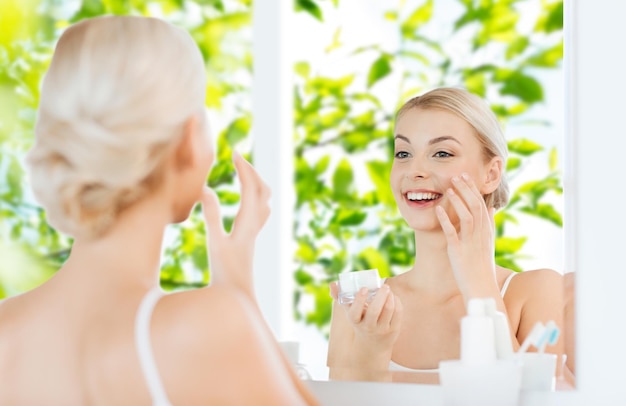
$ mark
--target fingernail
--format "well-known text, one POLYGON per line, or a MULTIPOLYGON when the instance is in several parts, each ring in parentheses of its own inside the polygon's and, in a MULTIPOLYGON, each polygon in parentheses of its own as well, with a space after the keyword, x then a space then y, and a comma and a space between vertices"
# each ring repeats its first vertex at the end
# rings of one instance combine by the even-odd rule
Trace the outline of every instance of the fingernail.
POLYGON ((232 156, 233 162, 236 158, 237 159, 241 158, 241 155, 237 150, 233 150, 232 152, 232 156))
POLYGON ((468 174, 466 173, 462 173, 462 175, 461 175, 464 180, 469 180, 470 178, 468 174))
POLYGON ((448 194, 450 195, 454 195, 455 193, 453 189, 449 188, 447 191, 448 194))
POLYGON ((455 176, 453 178, 452 176, 452 181, 456 183, 457 182, 459 182, 459 177, 455 176))
POLYGON ((360 288, 358 293, 361 295, 366 295, 368 293, 368 289, 365 287, 361 287, 363 288, 360 288))

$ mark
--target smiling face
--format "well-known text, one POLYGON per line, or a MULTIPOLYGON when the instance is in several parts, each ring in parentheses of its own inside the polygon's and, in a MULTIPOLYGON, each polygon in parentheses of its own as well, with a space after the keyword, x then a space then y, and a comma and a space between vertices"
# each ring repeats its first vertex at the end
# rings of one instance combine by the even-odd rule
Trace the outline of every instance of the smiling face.
POLYGON ((415 230, 439 230, 440 226, 435 213, 435 208, 438 204, 443 207, 453 224, 458 223, 458 217, 445 194, 446 190, 452 187, 452 177, 466 173, 471 177, 482 194, 491 193, 495 188, 489 180, 494 174, 494 160, 486 162, 482 148, 475 131, 467 122, 456 115, 444 110, 413 108, 402 113, 396 122, 394 158, 390 178, 392 190, 400 211, 409 226, 415 230))

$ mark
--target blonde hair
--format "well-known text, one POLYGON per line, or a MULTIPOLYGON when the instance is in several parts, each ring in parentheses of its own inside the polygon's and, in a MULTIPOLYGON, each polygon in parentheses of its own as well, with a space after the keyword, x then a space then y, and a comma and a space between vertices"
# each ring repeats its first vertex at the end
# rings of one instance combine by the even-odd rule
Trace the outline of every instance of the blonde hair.
POLYGON ((503 167, 500 184, 494 192, 484 196, 487 207, 498 209, 507 205, 509 197, 509 188, 505 173, 506 162, 508 155, 507 143, 497 118, 489 106, 484 100, 462 88, 442 87, 430 91, 409 100, 400 108, 396 116, 396 122, 406 111, 414 109, 437 109, 449 112, 463 119, 473 128, 482 147, 485 163, 497 156, 503 159, 503 167))
POLYGON ((188 33, 161 20, 147 17, 107 16, 85 20, 69 27, 59 39, 49 68, 44 78, 35 130, 35 144, 27 156, 27 164, 35 198, 45 208, 49 223, 62 232, 74 236, 96 237, 106 232, 119 213, 155 188, 162 176, 160 166, 166 154, 181 138, 186 121, 192 116, 203 112, 205 97, 205 79, 204 62, 198 48, 188 33))

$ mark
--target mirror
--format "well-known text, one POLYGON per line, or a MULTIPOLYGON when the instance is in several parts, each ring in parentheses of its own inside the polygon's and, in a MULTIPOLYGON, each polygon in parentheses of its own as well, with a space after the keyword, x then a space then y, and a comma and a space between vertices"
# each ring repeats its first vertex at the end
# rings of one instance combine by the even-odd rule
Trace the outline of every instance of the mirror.
MULTIPOLYGON (((357 193, 360 206, 343 211, 334 209, 321 213, 319 220, 308 214, 300 218, 300 231, 306 229, 309 221, 317 222, 314 230, 322 236, 318 241, 309 241, 302 233, 296 235, 297 287, 282 289, 281 294, 288 301, 268 309, 268 318, 286 321, 292 326, 291 291, 296 290, 299 324, 285 335, 294 335, 301 344, 301 361, 312 369, 315 378, 325 374, 325 338, 329 322, 327 282, 330 276, 309 264, 322 257, 324 268, 336 272, 349 269, 363 269, 383 263, 376 250, 368 249, 377 236, 373 233, 358 236, 357 228, 374 227, 368 221, 377 216, 375 205, 390 210, 388 228, 402 230, 393 242, 403 249, 395 251, 388 250, 400 268, 409 264, 411 243, 387 193, 374 194, 350 189, 350 184, 374 182, 381 191, 387 186, 387 176, 374 176, 384 172, 391 118, 400 100, 420 92, 431 83, 439 83, 457 77, 478 89, 494 83, 497 71, 459 72, 465 62, 476 63, 467 47, 468 42, 479 37, 471 33, 472 26, 485 28, 485 43, 479 46, 489 61, 492 55, 487 49, 491 38, 508 38, 496 53, 501 56, 510 52, 513 63, 529 56, 532 40, 511 41, 512 30, 475 21, 456 33, 451 33, 451 25, 464 13, 461 2, 446 0, 403 2, 402 10, 395 10, 381 2, 340 0, 336 2, 297 2, 299 9, 294 15, 294 37, 304 41, 293 47, 297 85, 308 99, 296 101, 296 131, 301 145, 296 145, 308 162, 307 167, 296 157, 298 198, 305 199, 316 193, 342 202, 349 201, 357 193), (336 248, 338 237, 324 232, 324 221, 341 225, 339 236, 350 242, 336 248), (320 103, 319 113, 305 118, 299 113, 315 106, 320 103), (438 49, 442 43, 426 41, 443 37, 449 41, 445 50, 438 49), (415 49, 410 48, 415 33, 420 35, 421 46, 415 49), (404 78, 398 65, 404 65, 412 72, 404 78), (435 19, 443 14, 449 14, 447 23, 435 19), (342 257, 344 251, 355 257, 349 260, 342 257), (350 106, 340 102, 340 97, 350 101, 350 106), (334 128, 340 129, 339 135, 328 131, 334 128), (319 100, 315 99, 315 91, 324 96, 319 100), (389 88, 395 89, 390 95, 384 92, 389 88)), ((534 69, 542 72, 540 82, 545 100, 551 100, 548 108, 537 100, 537 94, 515 94, 515 79, 530 84, 537 73, 498 79, 501 86, 509 86, 512 90, 502 102, 500 114, 510 118, 506 128, 519 136, 534 139, 541 132, 539 144, 545 148, 523 163, 525 174, 517 178, 518 185, 529 179, 542 179, 549 171, 549 151, 555 146, 557 173, 562 171, 563 151, 561 135, 563 127, 555 118, 562 117, 563 100, 553 102, 563 94, 559 51, 549 47, 559 42, 557 29, 544 34, 557 42, 546 43, 542 58, 536 59, 534 69), (519 100, 524 100, 536 115, 515 115, 519 100), (517 119, 521 117, 549 119, 550 127, 517 119)), ((540 266, 565 271, 561 253, 562 238, 560 228, 532 217, 523 217, 523 223, 532 222, 532 235, 517 254, 530 254, 533 258, 518 258, 519 265, 526 269, 540 266)), ((0 163, 4 184, 13 194, 26 193, 15 182, 13 156, 0 163)), ((50 258, 56 261, 66 255, 67 240, 47 234, 41 238, 50 248, 50 258)), ((519 23, 529 32, 539 20, 548 31, 558 26, 558 18, 538 18, 536 7, 534 17, 519 17, 519 23)), ((3 110, 1 119, 11 116, 28 119, 33 107, 28 105, 23 111, 3 110)), ((52 271, 45 264, 28 282, 32 287, 52 271)), ((0 99, 11 102, 17 97, 13 87, 0 87, 0 99)), ((275 296, 276 283, 261 284, 261 297, 275 296)), ((8 235, 19 224, 4 216, 2 233, 8 235)), ((546 199, 561 214, 563 204, 556 195, 550 194, 546 199)), ((289 287, 291 282, 284 282, 284 276, 265 272, 263 279, 275 281, 283 278, 282 287, 289 287)), ((527 234, 509 223, 506 235, 523 236, 527 234)), ((531 10, 541 2, 521 1, 519 7, 531 10)), ((50 6, 57 17, 67 10, 50 6)), ((26 83, 25 90, 37 88, 35 81, 26 83)), ((266 101, 273 96, 274 87, 265 92, 266 101)), ((499 10, 501 18, 507 16, 507 10, 499 10)), ((10 77, 7 69, 0 74, 10 77)), ((42 216, 41 212, 33 211, 34 216, 42 216)), ((18 125, 16 132, 25 130, 18 125)))
POLYGON ((521 201, 531 202, 537 195, 521 192, 531 181, 544 186, 546 192, 536 201, 546 212, 534 212, 524 203, 505 209, 517 222, 506 222, 503 227, 498 263, 517 270, 550 268, 562 273, 569 273, 564 264, 562 218, 564 206, 562 193, 565 116, 563 53, 563 2, 521 1, 511 8, 486 7, 483 20, 458 1, 405 1, 398 6, 373 1, 359 2, 339 1, 337 5, 319 3, 317 8, 301 5, 291 29, 298 43, 293 48, 296 87, 295 106, 296 213, 295 217, 297 313, 302 321, 297 333, 302 345, 302 361, 323 377, 326 372, 325 338, 328 333, 329 303, 327 284, 340 272, 376 268, 386 277, 409 269, 413 259, 412 235, 396 211, 389 189, 390 136, 395 112, 403 101, 434 86, 461 84, 488 99, 504 125, 511 152, 507 174, 513 190, 520 192, 521 201), (504 241, 520 243, 524 244, 502 248, 504 241))

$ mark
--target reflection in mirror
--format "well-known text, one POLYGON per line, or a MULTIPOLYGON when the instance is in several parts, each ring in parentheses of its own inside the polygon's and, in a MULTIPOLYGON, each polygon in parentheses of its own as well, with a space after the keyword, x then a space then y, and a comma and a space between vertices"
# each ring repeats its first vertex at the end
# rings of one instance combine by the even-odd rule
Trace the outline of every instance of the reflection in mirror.
MULTIPOLYGON (((300 44, 295 48, 296 94, 295 101, 296 217, 295 231, 297 272, 296 313, 299 320, 304 362, 312 369, 320 368, 317 377, 323 380, 330 329, 332 300, 329 296, 329 284, 338 279, 338 273, 376 268, 395 294, 402 293, 402 286, 394 287, 415 264, 416 249, 413 231, 406 223, 396 205, 390 179, 394 151, 394 120, 396 111, 407 99, 439 86, 462 86, 489 102, 503 128, 509 151, 505 175, 510 185, 511 201, 496 214, 495 261, 500 267, 518 272, 545 268, 564 274, 562 244, 562 170, 560 153, 563 142, 562 3, 528 0, 509 5, 495 4, 476 6, 455 0, 406 1, 397 7, 373 1, 355 2, 339 1, 336 6, 319 1, 316 7, 302 7, 295 12, 294 34, 300 44)), ((459 320, 465 310, 461 299, 458 307, 441 308, 441 314, 416 312, 423 319, 441 320, 443 314, 454 322, 436 332, 421 329, 426 344, 423 348, 407 336, 404 346, 426 355, 417 359, 404 358, 404 366, 433 369, 441 359, 459 357, 459 320)), ((522 286, 532 275, 529 271, 525 277, 512 280, 509 296, 517 290, 534 290, 522 286)), ((557 348, 573 342, 563 330, 557 348)), ((557 303, 562 296, 561 284, 551 296, 557 303)), ((523 339, 532 328, 532 322, 515 339, 523 339)), ((510 323, 518 327, 520 310, 505 309, 519 316, 510 323)), ((499 288, 507 278, 496 275, 499 288)), ((434 292, 424 289, 423 301, 434 292)), ((408 304, 403 302, 405 319, 408 304)), ((499 301, 515 302, 513 297, 499 301)), ((399 353, 394 347, 392 359, 399 353)), ((563 310, 562 304, 552 306, 563 310)))

